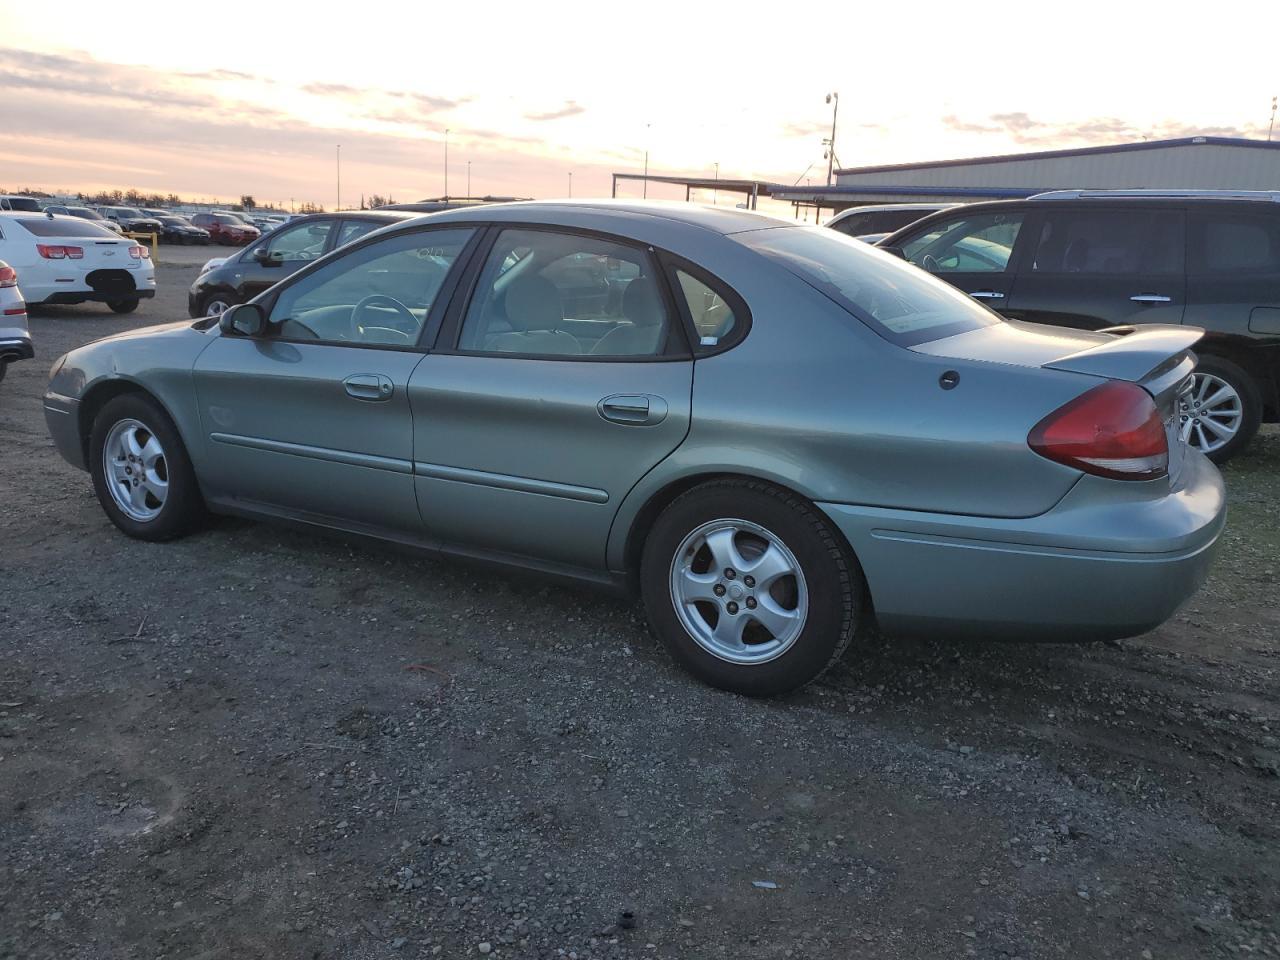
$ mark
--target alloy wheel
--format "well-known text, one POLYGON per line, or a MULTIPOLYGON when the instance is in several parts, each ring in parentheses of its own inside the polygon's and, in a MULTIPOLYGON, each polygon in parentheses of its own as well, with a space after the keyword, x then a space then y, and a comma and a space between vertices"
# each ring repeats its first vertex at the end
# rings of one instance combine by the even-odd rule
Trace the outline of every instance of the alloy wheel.
POLYGON ((113 425, 103 445, 103 474, 113 502, 130 519, 140 522, 154 521, 163 508, 169 491, 169 472, 164 450, 155 434, 141 421, 124 418, 113 425))
POLYGON ((230 304, 224 300, 219 298, 215 298, 206 303, 205 314, 206 317, 215 317, 219 315, 229 308, 230 304))
POLYGON ((696 643, 710 654, 733 664, 752 665, 771 661, 788 651, 803 630, 808 611, 808 590, 803 571, 791 550, 776 536, 760 525, 738 519, 721 519, 702 524, 686 536, 673 556, 670 572, 670 594, 679 621, 696 643))
POLYGON ((1192 387, 1180 400, 1180 432, 1183 440, 1206 454, 1219 450, 1236 437, 1243 422, 1243 402, 1238 391, 1227 381, 1211 373, 1197 372, 1194 376, 1192 387))

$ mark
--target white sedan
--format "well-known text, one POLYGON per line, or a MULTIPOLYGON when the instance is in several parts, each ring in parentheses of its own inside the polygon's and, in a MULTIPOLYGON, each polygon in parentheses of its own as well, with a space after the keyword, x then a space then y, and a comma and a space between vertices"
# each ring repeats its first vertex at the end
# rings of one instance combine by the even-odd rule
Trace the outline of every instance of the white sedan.
POLYGON ((25 300, 18 287, 17 271, 0 259, 0 381, 4 378, 8 363, 33 357, 34 353, 27 323, 25 300))
POLYGON ((45 213, 1 212, 0 217, 0 258, 8 262, 21 276, 23 294, 29 304, 75 304, 89 301, 104 302, 116 313, 126 314, 136 310, 142 299, 154 297, 156 288, 155 270, 147 247, 119 236, 89 221, 75 217, 45 213))

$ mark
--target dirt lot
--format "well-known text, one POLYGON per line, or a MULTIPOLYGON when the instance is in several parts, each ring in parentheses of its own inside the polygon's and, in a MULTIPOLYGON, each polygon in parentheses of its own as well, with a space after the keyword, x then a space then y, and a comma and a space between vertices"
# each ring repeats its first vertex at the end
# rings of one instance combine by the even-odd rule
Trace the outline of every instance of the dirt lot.
POLYGON ((1272 428, 1227 473, 1233 512, 1210 584, 1164 629, 1121 645, 1051 646, 877 641, 854 651, 826 682, 786 701, 753 702, 700 687, 672 666, 629 604, 556 586, 230 520, 170 546, 129 542, 105 521, 85 476, 58 459, 47 438, 39 399, 50 362, 67 349, 110 332, 182 316, 193 266, 161 266, 161 297, 127 319, 93 306, 53 309, 32 318, 40 359, 13 367, 0 389, 0 503, 0 957, 119 958, 643 957, 810 958, 1136 958, 1280 955, 1280 589, 1280 435, 1272 428))

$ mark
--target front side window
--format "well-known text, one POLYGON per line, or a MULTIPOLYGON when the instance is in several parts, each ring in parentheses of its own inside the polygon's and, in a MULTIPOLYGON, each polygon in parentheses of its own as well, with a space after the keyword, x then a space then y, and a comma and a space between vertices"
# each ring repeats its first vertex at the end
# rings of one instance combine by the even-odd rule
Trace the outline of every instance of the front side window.
POLYGON ((900 259, 823 227, 779 227, 740 233, 732 238, 778 263, 889 340, 905 347, 1000 323, 1001 318, 949 284, 933 278, 900 259))
POLYGON ((1024 217, 1021 212, 981 214, 949 220, 934 226, 923 234, 909 240, 901 246, 907 260, 931 273, 998 273, 1007 270, 1024 217))
POLYGON ((388 237, 331 262, 286 287, 275 302, 269 318, 283 339, 400 347, 415 345, 446 277, 473 233, 470 229, 460 228, 409 233, 388 237))
POLYGON ((347 220, 343 221, 335 247, 344 246, 381 227, 388 225, 384 222, 378 221, 347 220))
POLYGON ((1181 272, 1183 259, 1180 214, 1171 211, 1145 212, 1130 210, 1087 210, 1077 209, 1047 210, 1037 237, 1031 267, 1033 273, 1063 274, 1172 274, 1181 272))
POLYGON ((655 264, 645 250, 604 239, 545 231, 510 229, 500 233, 480 275, 461 333, 460 350, 542 356, 652 357, 664 352, 670 323, 655 264))
POLYGON ((1230 212, 1193 211, 1190 216, 1190 268, 1192 273, 1224 275, 1280 273, 1280 216, 1260 216, 1255 214, 1230 212))
POLYGON ((330 220, 308 222, 278 231, 268 240, 268 256, 274 262, 294 262, 318 259, 324 252, 330 233, 334 226, 334 221, 330 220))

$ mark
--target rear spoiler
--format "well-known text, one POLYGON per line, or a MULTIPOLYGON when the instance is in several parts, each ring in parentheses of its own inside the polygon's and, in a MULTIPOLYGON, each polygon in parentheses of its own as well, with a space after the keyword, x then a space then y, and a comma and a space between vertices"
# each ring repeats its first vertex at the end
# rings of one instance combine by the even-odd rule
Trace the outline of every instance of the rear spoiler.
POLYGON ((1043 364, 1045 368, 1139 383, 1159 400, 1166 391, 1177 389, 1195 368, 1196 359, 1190 348, 1204 336, 1205 330, 1196 327, 1152 324, 1148 325, 1111 327, 1096 332, 1114 335, 1113 339, 1043 364))

